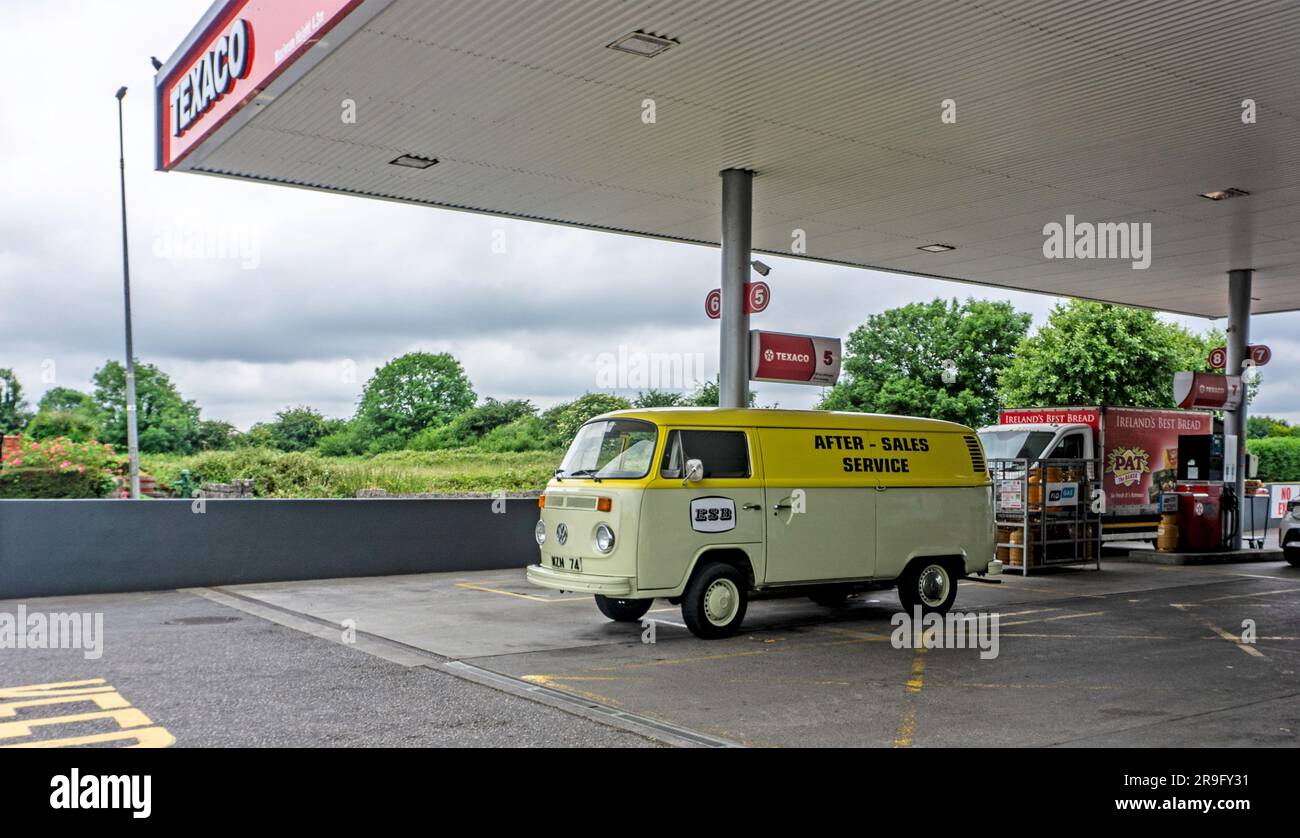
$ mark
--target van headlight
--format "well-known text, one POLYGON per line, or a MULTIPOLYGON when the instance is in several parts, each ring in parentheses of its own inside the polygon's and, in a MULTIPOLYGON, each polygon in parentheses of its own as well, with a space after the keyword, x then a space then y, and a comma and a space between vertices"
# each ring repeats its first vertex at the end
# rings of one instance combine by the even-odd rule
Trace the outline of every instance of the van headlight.
POLYGON ((544 521, 540 520, 536 524, 534 532, 536 541, 539 546, 542 546, 546 540, 546 530, 544 521))
POLYGON ((614 547, 615 541, 615 536, 613 530, 606 524, 602 523, 596 528, 595 539, 597 549, 602 553, 610 553, 614 547))

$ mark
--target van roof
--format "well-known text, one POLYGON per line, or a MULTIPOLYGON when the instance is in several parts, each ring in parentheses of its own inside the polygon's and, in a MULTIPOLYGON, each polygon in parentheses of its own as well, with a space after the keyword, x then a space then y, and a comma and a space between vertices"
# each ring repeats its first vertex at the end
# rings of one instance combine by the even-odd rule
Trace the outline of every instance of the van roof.
POLYGON ((957 423, 934 419, 878 414, 832 411, 755 408, 679 407, 665 407, 613 411, 594 418, 630 418, 641 419, 661 425, 685 425, 727 427, 766 427, 787 428, 903 431, 914 430, 973 433, 972 429, 957 423))

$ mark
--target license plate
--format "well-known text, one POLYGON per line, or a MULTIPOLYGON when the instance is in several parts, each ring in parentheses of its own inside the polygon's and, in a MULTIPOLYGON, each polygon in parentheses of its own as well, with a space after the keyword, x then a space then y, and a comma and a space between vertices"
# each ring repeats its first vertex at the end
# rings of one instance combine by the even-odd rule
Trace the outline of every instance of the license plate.
POLYGON ((553 568, 577 572, 582 572, 581 559, 576 557, 571 557, 551 556, 551 563, 553 568))

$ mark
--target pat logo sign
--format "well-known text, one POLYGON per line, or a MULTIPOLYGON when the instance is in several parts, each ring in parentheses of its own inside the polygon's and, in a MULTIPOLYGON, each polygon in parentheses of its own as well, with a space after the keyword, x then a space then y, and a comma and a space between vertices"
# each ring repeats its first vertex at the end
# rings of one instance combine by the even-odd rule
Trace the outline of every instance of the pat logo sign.
POLYGON ((735 504, 732 499, 721 497, 703 497, 692 499, 690 503, 691 526, 694 531, 710 533, 726 532, 735 529, 735 504))
POLYGON ((1140 448, 1135 447, 1117 448, 1110 452, 1107 468, 1114 477, 1116 484, 1120 486, 1130 486, 1137 485, 1142 479, 1144 474, 1150 470, 1150 458, 1148 452, 1140 448))
POLYGON ((247 78, 252 65, 253 29, 249 22, 241 18, 234 21, 190 67, 170 92, 171 135, 178 138, 198 119, 210 110, 215 103, 233 90, 236 81, 247 78))

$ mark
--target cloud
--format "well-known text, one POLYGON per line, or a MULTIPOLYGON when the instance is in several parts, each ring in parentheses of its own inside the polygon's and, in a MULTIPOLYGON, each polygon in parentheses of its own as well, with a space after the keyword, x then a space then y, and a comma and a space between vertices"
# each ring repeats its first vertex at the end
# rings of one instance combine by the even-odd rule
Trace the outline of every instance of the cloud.
MULTIPOLYGON (((480 395, 529 398, 542 407, 598 387, 601 359, 625 353, 701 359, 703 378, 717 374, 717 323, 704 318, 704 296, 719 283, 718 250, 202 176, 153 172, 152 71, 146 56, 168 54, 206 10, 207 0, 150 4, 149 13, 125 15, 115 4, 57 4, 24 0, 6 4, 7 45, 0 58, 7 79, 28 79, 39 65, 40 84, 11 83, 0 116, 0 177, 7 199, 0 203, 0 366, 15 367, 32 400, 53 383, 87 389, 93 369, 123 354, 116 102, 112 95, 119 83, 131 87, 124 104, 136 356, 165 370, 208 416, 247 426, 288 405, 309 404, 330 415, 351 415, 362 385, 376 366, 411 349, 449 350, 462 360, 480 395), (54 32, 60 54, 81 59, 52 61, 47 51, 54 32)), ((772 266, 773 305, 752 322, 758 328, 841 336, 885 308, 938 296, 1007 298, 1042 322, 1053 298, 764 256, 772 266)), ((1256 337, 1272 338, 1276 354, 1257 408, 1300 420, 1300 346, 1286 337, 1300 332, 1300 315, 1259 317, 1256 337)), ((802 408, 816 403, 818 388, 758 383, 760 403, 802 408)))

